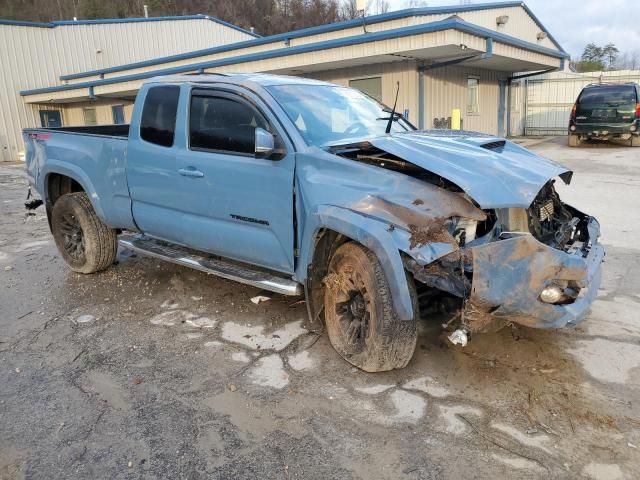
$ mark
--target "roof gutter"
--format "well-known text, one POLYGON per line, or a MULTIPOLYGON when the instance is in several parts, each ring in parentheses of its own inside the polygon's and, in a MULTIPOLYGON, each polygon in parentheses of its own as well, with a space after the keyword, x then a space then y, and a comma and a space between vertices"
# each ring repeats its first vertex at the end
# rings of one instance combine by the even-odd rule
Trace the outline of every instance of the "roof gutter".
POLYGON ((567 57, 564 53, 528 42, 466 22, 456 18, 452 18, 441 21, 358 35, 296 46, 241 55, 237 56, 156 70, 117 77, 100 79, 73 84, 20 91, 22 96, 79 89, 88 87, 105 85, 145 79, 161 75, 178 74, 208 68, 213 68, 250 62, 260 60, 277 58, 335 48, 355 45, 453 29, 486 38, 491 49, 494 40, 520 48, 561 59, 567 57))
MULTIPOLYGON (((289 46, 291 39, 331 32, 363 26, 364 18, 355 19, 287 32, 236 43, 143 61, 112 67, 59 76, 60 80, 70 80, 89 77, 104 73, 111 73, 187 59, 244 48, 258 46, 281 41, 285 46, 289 46)), ((423 7, 400 10, 366 17, 366 25, 369 25, 416 16, 424 16, 442 14, 455 14, 461 12, 513 7, 522 7, 538 25, 541 29, 545 31, 551 40, 562 53, 566 53, 528 8, 522 1, 511 1, 507 2, 494 2, 490 3, 441 7, 423 7)))

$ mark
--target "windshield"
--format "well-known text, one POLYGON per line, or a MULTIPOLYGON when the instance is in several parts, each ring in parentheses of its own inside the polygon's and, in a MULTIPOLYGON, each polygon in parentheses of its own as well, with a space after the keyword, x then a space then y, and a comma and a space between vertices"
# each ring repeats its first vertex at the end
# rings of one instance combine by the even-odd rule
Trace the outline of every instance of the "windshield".
POLYGON ((624 85, 614 86, 602 86, 585 89, 579 97, 578 103, 583 105, 594 104, 625 104, 636 103, 636 94, 634 86, 624 85))
MULTIPOLYGON (((307 85, 291 84, 266 87, 275 99, 281 105, 308 145, 324 146, 362 138, 384 135, 391 110, 359 91, 351 88, 329 85, 307 85)), ((396 114, 392 123, 391 132, 403 132, 415 129, 400 116, 396 114)))

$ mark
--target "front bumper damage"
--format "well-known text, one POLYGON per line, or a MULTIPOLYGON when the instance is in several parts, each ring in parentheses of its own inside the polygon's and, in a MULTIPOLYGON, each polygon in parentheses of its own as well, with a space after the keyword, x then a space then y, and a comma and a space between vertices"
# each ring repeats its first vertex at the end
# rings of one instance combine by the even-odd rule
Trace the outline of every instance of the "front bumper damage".
POLYGON ((534 328, 557 328, 575 325, 584 319, 597 294, 601 279, 604 250, 597 242, 600 227, 595 219, 590 219, 589 231, 592 242, 588 249, 566 252, 543 244, 529 234, 522 235, 485 244, 471 249, 473 269, 473 277, 470 295, 464 303, 462 315, 463 327, 472 332, 494 331, 510 323, 515 323, 534 328), (542 290, 555 283, 564 284, 568 282, 580 289, 576 299, 566 303, 552 304, 543 302, 540 298, 542 290))

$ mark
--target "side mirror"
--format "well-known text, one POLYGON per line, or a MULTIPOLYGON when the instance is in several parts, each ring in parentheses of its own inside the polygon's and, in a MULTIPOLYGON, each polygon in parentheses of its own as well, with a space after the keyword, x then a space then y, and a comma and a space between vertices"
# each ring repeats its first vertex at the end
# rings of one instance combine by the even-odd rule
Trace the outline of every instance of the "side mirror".
POLYGON ((255 154, 256 158, 266 158, 274 152, 275 146, 275 140, 274 135, 262 128, 256 126, 255 131, 255 154))

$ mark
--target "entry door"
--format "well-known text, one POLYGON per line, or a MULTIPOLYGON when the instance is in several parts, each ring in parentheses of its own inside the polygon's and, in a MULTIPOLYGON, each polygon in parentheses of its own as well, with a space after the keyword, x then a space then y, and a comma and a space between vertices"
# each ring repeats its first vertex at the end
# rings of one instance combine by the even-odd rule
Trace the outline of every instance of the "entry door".
POLYGON ((45 128, 54 128, 62 126, 61 117, 61 112, 57 110, 42 110, 40 112, 41 126, 45 128))
POLYGON ((184 203, 180 206, 184 213, 182 226, 190 246, 238 260, 289 273, 294 271, 293 181, 295 160, 293 152, 279 154, 269 159, 255 157, 255 129, 259 127, 277 134, 277 131, 257 104, 243 96, 221 91, 207 89, 193 91, 190 100, 187 146, 177 157, 177 166, 181 175, 180 187, 184 193, 184 203))

